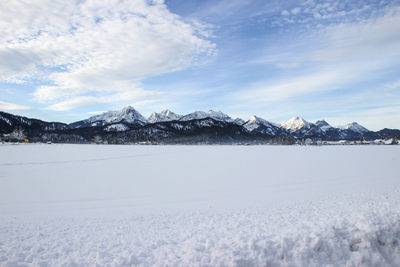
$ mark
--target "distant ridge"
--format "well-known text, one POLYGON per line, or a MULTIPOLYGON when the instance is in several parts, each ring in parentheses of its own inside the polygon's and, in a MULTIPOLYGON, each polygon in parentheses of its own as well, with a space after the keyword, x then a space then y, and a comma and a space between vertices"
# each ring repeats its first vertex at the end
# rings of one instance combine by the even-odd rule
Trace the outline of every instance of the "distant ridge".
POLYGON ((47 142, 90 143, 94 142, 103 143, 115 143, 120 144, 141 142, 162 143, 240 143, 244 142, 255 143, 281 143, 288 144, 307 139, 314 141, 332 141, 345 140, 352 141, 399 138, 400 130, 394 129, 385 129, 375 132, 367 129, 356 122, 349 123, 343 126, 334 127, 324 120, 319 120, 314 123, 307 121, 300 117, 294 117, 280 124, 273 123, 254 115, 249 120, 245 121, 239 118, 234 119, 220 111, 197 111, 184 115, 179 115, 167 109, 160 112, 153 112, 147 119, 132 107, 128 106, 118 111, 110 111, 79 121, 69 124, 57 122, 47 122, 15 115, 0 111, 0 140, 19 140, 27 138, 33 141, 47 142))

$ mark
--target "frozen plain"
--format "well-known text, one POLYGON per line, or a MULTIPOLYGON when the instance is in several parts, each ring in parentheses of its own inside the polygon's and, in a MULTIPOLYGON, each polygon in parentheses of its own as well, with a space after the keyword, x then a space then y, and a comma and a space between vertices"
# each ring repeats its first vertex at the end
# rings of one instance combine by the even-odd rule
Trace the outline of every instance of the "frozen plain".
POLYGON ((53 145, 29 144, 25 145, 0 145, 0 266, 211 266, 400 266, 400 146, 333 146, 311 147, 285 146, 153 146, 53 145))

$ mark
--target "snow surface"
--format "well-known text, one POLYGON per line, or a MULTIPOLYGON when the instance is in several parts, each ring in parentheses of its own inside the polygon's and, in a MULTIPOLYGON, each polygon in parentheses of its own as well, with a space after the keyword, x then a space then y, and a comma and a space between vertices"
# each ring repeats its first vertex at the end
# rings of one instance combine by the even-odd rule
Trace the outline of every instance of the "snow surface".
POLYGON ((21 145, 0 145, 0 266, 124 266, 128 265, 151 266, 400 266, 400 179, 397 166, 400 159, 399 146, 333 146, 311 147, 289 146, 150 146, 50 145, 25 144, 21 145))

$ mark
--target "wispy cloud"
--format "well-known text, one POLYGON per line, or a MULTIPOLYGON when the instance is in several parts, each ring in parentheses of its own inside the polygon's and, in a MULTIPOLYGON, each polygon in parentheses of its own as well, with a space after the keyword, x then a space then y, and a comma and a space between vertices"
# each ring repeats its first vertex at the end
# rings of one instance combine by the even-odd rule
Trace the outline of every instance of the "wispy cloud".
POLYGON ((26 110, 30 109, 30 107, 8 102, 0 101, 0 110, 26 110))
MULTIPOLYGON (((75 108, 82 107, 91 106, 97 104, 112 103, 121 102, 125 102, 136 99, 142 99, 146 97, 150 97, 159 95, 161 94, 157 92, 147 91, 140 89, 137 89, 128 91, 122 91, 118 93, 98 96, 77 96, 69 98, 51 105, 45 108, 45 110, 62 111, 70 110, 75 108)), ((138 103, 145 101, 148 103, 152 103, 156 100, 142 100, 137 102, 138 103)))
POLYGON ((345 88, 346 86, 365 81, 376 75, 377 72, 400 65, 400 34, 400 14, 398 10, 378 19, 370 19, 355 23, 341 24, 334 26, 328 26, 323 29, 306 36, 309 41, 299 40, 302 45, 296 49, 290 49, 286 52, 276 55, 266 55, 264 59, 259 59, 250 63, 273 65, 278 69, 297 68, 296 74, 282 75, 277 79, 270 79, 251 84, 246 89, 237 91, 236 96, 240 99, 244 99, 258 103, 268 103, 292 97, 313 93, 345 88), (314 42, 314 46, 306 46, 314 42))
POLYGON ((317 61, 326 62, 347 62, 355 61, 363 63, 376 64, 377 62, 385 64, 398 64, 400 55, 400 37, 398 33, 400 30, 400 8, 396 8, 386 15, 378 19, 375 18, 361 21, 357 23, 353 23, 341 24, 327 27, 320 35, 322 39, 322 48, 315 53, 313 59, 317 61))
POLYGON ((327 72, 315 73, 290 79, 283 81, 278 81, 274 83, 266 84, 261 82, 258 84, 254 84, 250 87, 237 92, 234 96, 239 99, 256 104, 257 103, 263 105, 288 98, 319 91, 324 91, 336 89, 339 85, 343 83, 344 79, 347 80, 343 75, 346 73, 342 72, 329 71, 327 72))
POLYGON ((87 112, 87 114, 92 115, 96 115, 101 114, 107 112, 106 110, 102 110, 100 111, 93 111, 87 112))
POLYGON ((95 97, 87 96, 79 96, 81 97, 76 97, 68 99, 69 100, 62 101, 44 108, 45 110, 62 111, 70 110, 76 108, 80 107, 84 107, 102 103, 105 103, 99 99, 95 97))

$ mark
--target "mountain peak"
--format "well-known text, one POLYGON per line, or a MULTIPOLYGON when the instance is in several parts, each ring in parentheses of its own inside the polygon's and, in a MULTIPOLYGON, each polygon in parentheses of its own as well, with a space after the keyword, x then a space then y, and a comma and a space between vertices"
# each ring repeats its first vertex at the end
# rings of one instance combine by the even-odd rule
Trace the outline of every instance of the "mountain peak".
POLYGON ((343 130, 351 130, 358 133, 362 134, 370 131, 356 122, 351 122, 353 123, 349 123, 343 126, 339 126, 337 127, 343 130))
POLYGON ((168 114, 174 113, 172 111, 168 109, 165 109, 160 112, 160 113, 166 115, 170 115, 168 114))
POLYGON ((133 107, 129 105, 129 106, 124 107, 121 111, 122 112, 133 112, 131 111, 136 112, 136 111, 133 107))
POLYGON ((149 116, 148 121, 152 123, 158 122, 171 121, 175 120, 179 120, 182 116, 174 113, 170 110, 169 109, 165 109, 160 112, 161 113, 154 112, 149 116))
POLYGON ((249 120, 249 122, 255 122, 260 121, 261 118, 260 118, 255 115, 253 115, 249 120))
POLYGON ((217 118, 231 119, 231 117, 230 116, 226 114, 221 111, 208 110, 206 113, 212 117, 217 118))
POLYGON ((323 119, 321 120, 316 121, 315 125, 321 129, 323 131, 327 131, 328 129, 333 128, 331 125, 324 120, 323 119))
POLYGON ((240 118, 236 118, 234 121, 234 123, 239 124, 237 125, 241 125, 245 124, 245 121, 244 120, 240 118))
POLYGON ((130 124, 134 124, 143 125, 147 124, 147 120, 137 111, 131 106, 128 106, 118 111, 108 111, 98 115, 93 116, 85 120, 70 124, 77 127, 98 126, 102 126, 107 124, 111 124, 123 122, 130 124))
POLYGON ((281 123, 281 127, 286 129, 288 130, 295 131, 301 129, 305 127, 310 127, 310 123, 303 119, 303 118, 296 116, 285 122, 281 123))
POLYGON ((314 124, 324 126, 329 125, 323 118, 322 120, 315 121, 317 122, 314 124))
POLYGON ((181 118, 180 120, 185 121, 196 119, 212 118, 213 119, 220 121, 229 122, 233 122, 233 119, 228 115, 220 111, 218 111, 208 110, 207 112, 201 111, 196 111, 186 115, 181 118))
MULTIPOLYGON (((109 113, 111 116, 110 120, 115 120, 112 122, 119 122, 123 120, 124 120, 129 123, 133 123, 136 121, 140 121, 144 123, 147 123, 147 120, 136 110, 131 106, 126 106, 128 107, 124 107, 121 111, 112 111, 109 113)), ((103 113, 106 114, 108 113, 103 113)))
POLYGON ((250 123, 265 124, 263 125, 274 124, 266 120, 255 115, 254 115, 247 121, 250 123))
POLYGON ((244 127, 250 132, 254 131, 268 134, 274 136, 275 136, 280 133, 281 133, 281 130, 278 125, 277 125, 266 120, 256 116, 257 115, 253 115, 243 126, 244 127))

